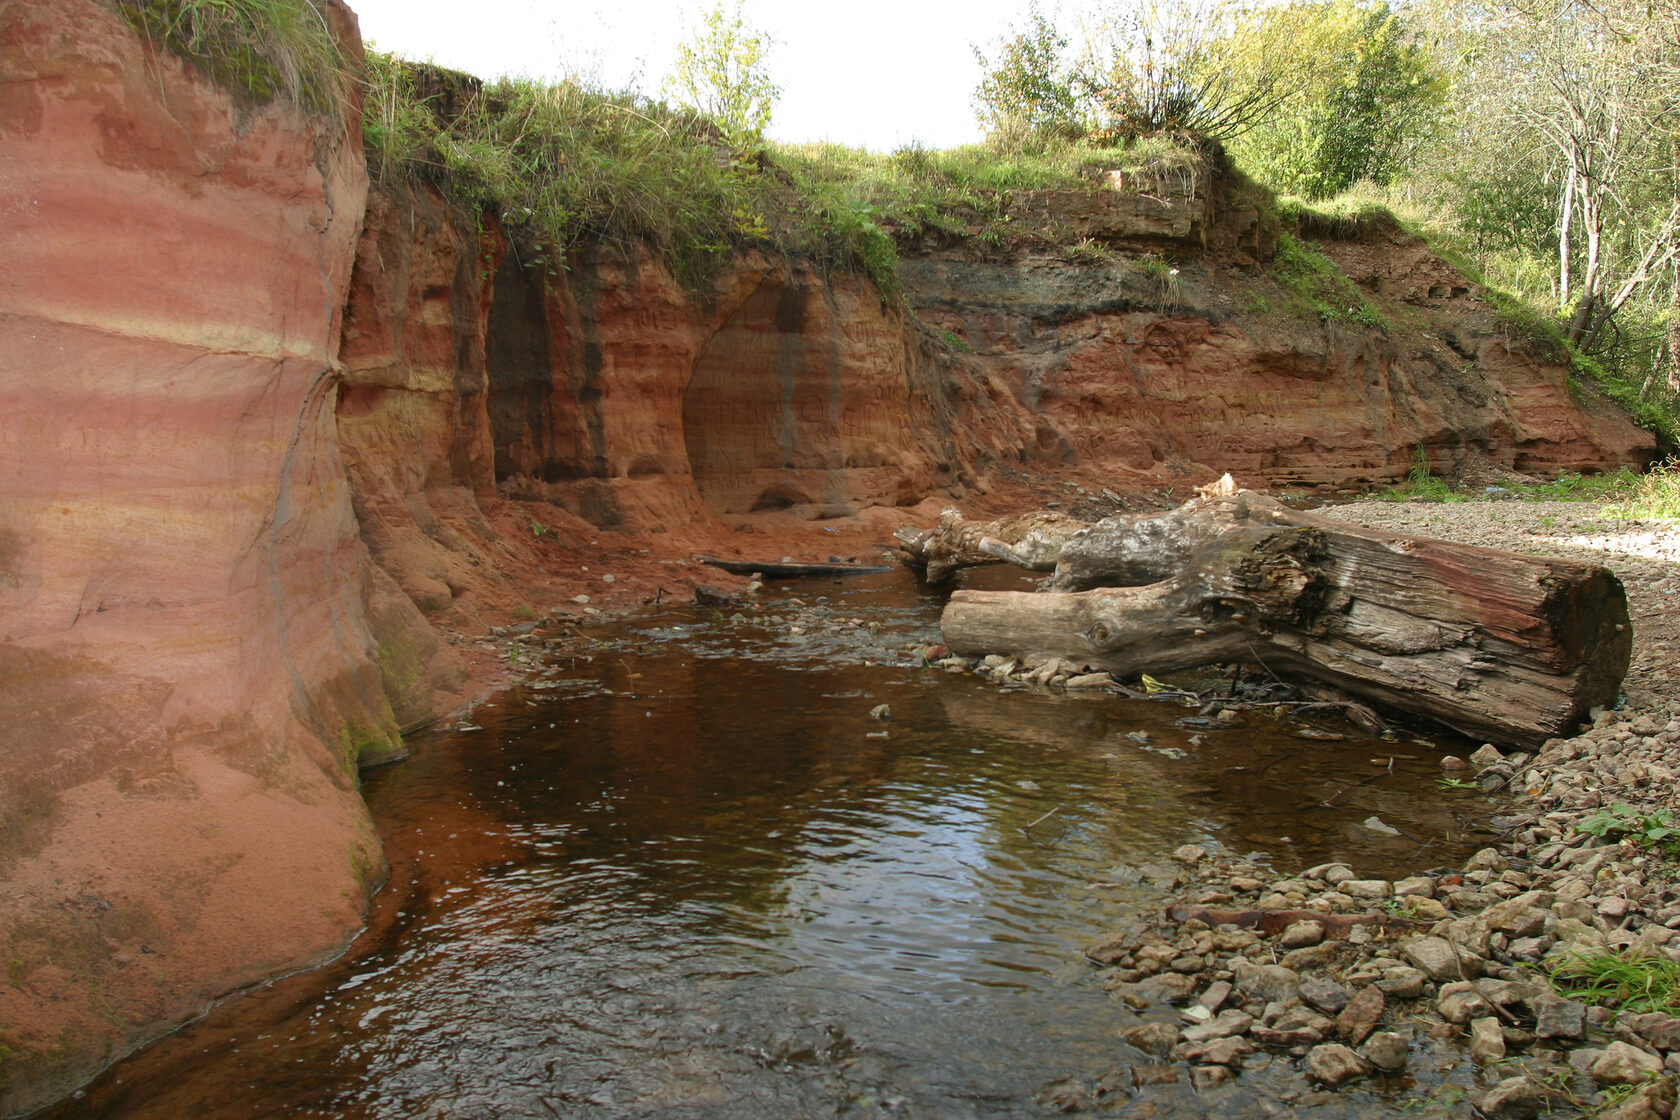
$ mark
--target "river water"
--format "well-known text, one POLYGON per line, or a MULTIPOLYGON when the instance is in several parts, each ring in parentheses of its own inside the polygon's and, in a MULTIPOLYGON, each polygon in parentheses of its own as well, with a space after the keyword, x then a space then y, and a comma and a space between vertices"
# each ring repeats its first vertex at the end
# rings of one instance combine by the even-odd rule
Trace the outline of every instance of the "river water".
MULTIPOLYGON (((922 666, 906 644, 936 640, 940 597, 898 573, 767 589, 762 610, 669 609, 592 633, 528 682, 470 713, 470 730, 418 734, 410 761, 368 775, 365 791, 394 868, 363 935, 340 962, 251 991, 109 1072, 56 1115, 135 1118, 850 1117, 1020 1117, 1072 1097, 1129 1114, 1198 1115, 1216 1106, 1179 1084, 1134 1094, 1129 1069, 1145 1059, 1116 1037, 1129 1019, 1099 986, 1079 951, 1106 932, 1158 913, 1174 849, 1185 842, 1268 857, 1280 872, 1341 858, 1372 877, 1452 862, 1482 844, 1486 801, 1445 797, 1434 787, 1441 747, 1409 738, 1316 740, 1262 716, 1225 731, 1181 726, 1185 706, 1012 687, 922 666), (1373 815, 1402 833, 1389 837, 1363 826, 1373 815)), ((1271 1115, 1305 1084, 1282 1059, 1219 1090, 1218 1115, 1271 1115)))

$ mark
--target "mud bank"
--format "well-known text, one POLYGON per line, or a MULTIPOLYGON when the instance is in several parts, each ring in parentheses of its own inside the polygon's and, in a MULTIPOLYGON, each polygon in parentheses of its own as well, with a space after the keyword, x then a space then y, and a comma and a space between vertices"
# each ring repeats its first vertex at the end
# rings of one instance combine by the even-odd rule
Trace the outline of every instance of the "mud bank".
MULTIPOLYGON (((1244 480, 1351 485, 1403 475, 1420 444, 1440 470, 1478 458, 1523 470, 1641 463, 1652 442, 1623 418, 1570 396, 1564 372, 1506 337, 1472 288, 1399 234, 1328 247, 1376 300, 1416 310, 1386 335, 1244 308, 1247 288, 1269 291, 1267 231, 1205 177, 1177 193, 1021 198, 1021 243, 987 256, 927 245, 904 264, 905 303, 885 301, 867 281, 748 253, 727 264, 708 293, 688 292, 646 253, 583 245, 553 278, 526 268, 490 214, 463 214, 422 184, 369 188, 354 105, 328 118, 238 101, 92 0, 27 0, 0 10, 0 246, 0 405, 10 420, 0 438, 0 741, 0 928, 9 982, 0 988, 0 1112, 31 1109, 242 984, 334 954, 355 930, 384 865, 356 788, 358 767, 402 756, 401 732, 454 710, 507 671, 477 639, 557 608, 602 610, 731 580, 693 556, 863 556, 896 525, 958 498, 978 513, 1032 487, 1057 486, 1072 500, 1109 502, 1248 469, 1244 480), (1142 286, 1139 260, 1152 251, 1178 260, 1182 279, 1170 298, 1142 286), (1102 244, 1104 260, 1082 265, 1048 249, 1069 231, 1102 244)), ((352 62, 360 55, 353 13, 334 3, 333 24, 352 62)))

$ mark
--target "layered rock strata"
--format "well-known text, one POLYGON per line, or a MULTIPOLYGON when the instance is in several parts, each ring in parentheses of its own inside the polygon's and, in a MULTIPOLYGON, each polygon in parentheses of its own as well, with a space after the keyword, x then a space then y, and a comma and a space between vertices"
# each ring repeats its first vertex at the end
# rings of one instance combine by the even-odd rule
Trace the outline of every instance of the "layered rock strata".
POLYGON ((277 109, 244 109, 168 55, 149 51, 121 19, 92 0, 56 0, 0 10, 0 429, 0 943, 6 947, 7 983, 0 985, 0 1112, 36 1106, 241 982, 333 954, 356 927, 384 863, 355 783, 359 755, 400 749, 368 612, 374 574, 360 541, 336 437, 336 352, 366 186, 357 128, 345 120, 307 120, 277 109))

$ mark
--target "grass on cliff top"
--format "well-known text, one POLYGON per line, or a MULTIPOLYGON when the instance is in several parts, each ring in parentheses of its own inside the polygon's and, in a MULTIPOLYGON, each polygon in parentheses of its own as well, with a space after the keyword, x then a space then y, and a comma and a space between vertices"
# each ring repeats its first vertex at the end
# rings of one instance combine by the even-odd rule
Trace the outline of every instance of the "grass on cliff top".
POLYGON ((333 115, 343 110, 351 85, 341 52, 332 35, 322 0, 108 0, 112 8, 155 50, 166 49, 203 71, 215 82, 246 104, 265 104, 278 98, 316 115, 333 115))
POLYGON ((897 239, 931 234, 1001 245, 1006 235, 1006 192, 1029 188, 1095 188, 1099 171, 1117 167, 1189 168, 1196 153, 1160 142, 1122 150, 1062 142, 1001 151, 979 146, 937 152, 911 147, 886 156, 832 145, 734 147, 714 124, 696 113, 635 94, 608 92, 576 80, 548 83, 509 78, 490 83, 387 55, 369 55, 363 126, 370 168, 378 180, 413 178, 431 182, 460 204, 497 215, 516 237, 555 268, 568 248, 585 236, 623 245, 645 244, 668 263, 678 278, 698 289, 737 250, 755 247, 802 256, 822 268, 850 268, 867 273, 888 296, 896 290, 897 239))

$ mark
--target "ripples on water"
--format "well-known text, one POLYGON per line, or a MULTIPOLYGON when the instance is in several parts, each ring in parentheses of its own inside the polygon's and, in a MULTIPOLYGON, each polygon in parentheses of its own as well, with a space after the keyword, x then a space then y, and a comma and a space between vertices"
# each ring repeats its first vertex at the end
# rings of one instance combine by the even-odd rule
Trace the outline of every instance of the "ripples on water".
POLYGON ((366 789, 394 867, 364 936, 342 962, 249 995, 110 1073, 61 1116, 230 1118, 1020 1116, 1054 1083, 1120 1077, 1139 1056, 1116 1041, 1121 1013, 1091 979, 1078 951, 1105 930, 1155 911, 1163 898, 1139 873, 1186 841, 1275 854, 1280 870, 1345 857, 1366 875, 1443 863, 1478 845, 1430 783, 1439 751, 1409 742, 1300 740, 1267 721, 1191 740, 1178 707, 999 687, 906 664, 897 648, 936 636, 938 601, 895 576, 794 589, 835 622, 793 636, 782 623, 679 611, 639 620, 552 679, 505 694, 473 716, 482 731, 418 736, 412 760, 370 776, 366 789), (1374 814, 1406 834, 1381 838, 1359 824, 1374 814), (853 616, 882 624, 878 638, 848 623, 853 616), (869 718, 879 703, 891 704, 890 723, 869 718))

